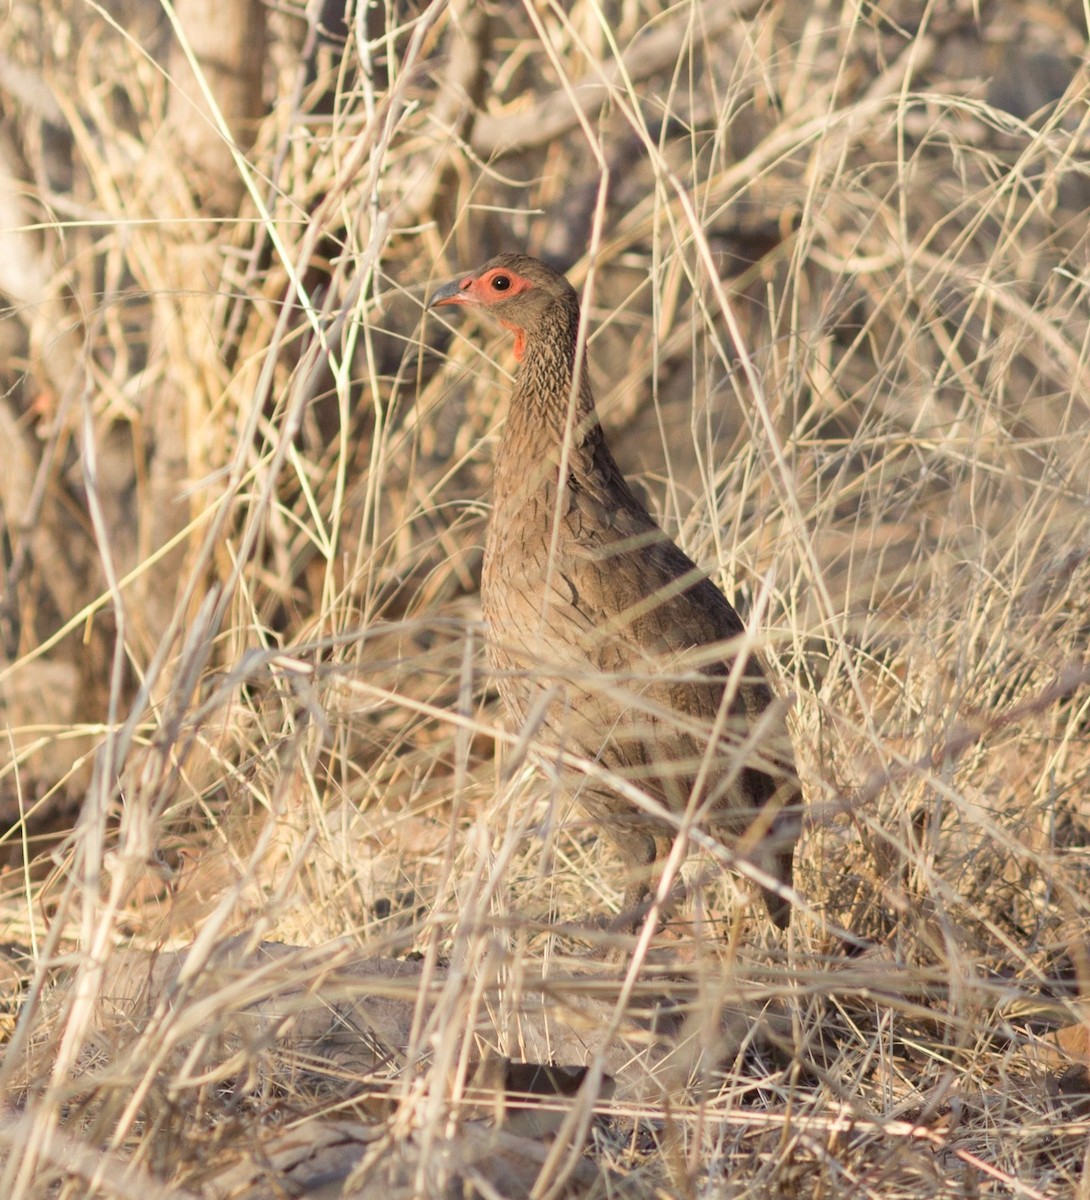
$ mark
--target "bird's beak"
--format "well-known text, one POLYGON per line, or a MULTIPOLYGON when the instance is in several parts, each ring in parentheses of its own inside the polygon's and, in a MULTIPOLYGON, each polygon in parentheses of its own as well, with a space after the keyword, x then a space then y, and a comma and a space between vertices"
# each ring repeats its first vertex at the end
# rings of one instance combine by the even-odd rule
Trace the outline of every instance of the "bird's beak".
POLYGON ((428 310, 444 305, 463 304, 472 303, 471 299, 461 289, 462 280, 454 280, 440 287, 431 297, 426 306, 428 310))

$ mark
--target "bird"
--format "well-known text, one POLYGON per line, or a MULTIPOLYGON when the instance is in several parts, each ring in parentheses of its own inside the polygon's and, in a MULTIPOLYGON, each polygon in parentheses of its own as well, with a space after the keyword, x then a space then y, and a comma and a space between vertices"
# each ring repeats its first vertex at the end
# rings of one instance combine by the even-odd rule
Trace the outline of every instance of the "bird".
POLYGON ((532 736, 536 758, 553 766, 595 824, 614 843, 625 870, 622 915, 637 930, 678 829, 633 800, 633 786, 678 819, 686 813, 730 854, 754 865, 769 879, 762 893, 772 921, 784 929, 790 921, 794 849, 801 823, 801 794, 783 700, 777 699, 753 650, 743 651, 745 625, 724 594, 658 525, 617 466, 597 414, 580 333, 580 299, 568 279, 534 257, 506 252, 437 289, 426 308, 458 306, 484 313, 514 335, 515 379, 494 463, 493 496, 482 567, 481 598, 489 663, 509 717, 532 736))

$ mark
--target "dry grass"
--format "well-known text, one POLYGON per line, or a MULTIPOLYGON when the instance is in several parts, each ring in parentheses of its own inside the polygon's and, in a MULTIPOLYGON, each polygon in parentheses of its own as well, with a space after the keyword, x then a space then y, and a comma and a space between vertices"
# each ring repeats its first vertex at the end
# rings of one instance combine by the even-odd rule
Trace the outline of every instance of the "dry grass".
POLYGON ((0 289, 6 295, 0 488, 6 590, 0 610, 6 979, 0 1193, 7 1197, 294 1196, 326 1169, 332 1196, 411 1195, 1052 1196, 1085 1194, 1090 740, 1090 357, 1087 154, 1086 13, 1079 5, 945 4, 571 3, 392 5, 350 15, 346 45, 315 36, 300 5, 270 10, 259 112, 237 130, 240 152, 180 96, 183 69, 162 10, 133 0, 112 19, 84 0, 15 1, 7 18, 0 77, 4 108, 0 289), (596 394, 619 455, 671 532, 749 609, 793 718, 811 816, 799 854, 799 905, 789 939, 773 938, 744 884, 698 854, 683 869, 692 891, 666 935, 644 936, 604 965, 585 916, 619 904, 611 851, 546 778, 512 766, 482 658, 477 589, 492 440, 501 417, 510 347, 487 330, 420 320, 429 287, 505 247, 547 256, 586 289, 596 394), (519 1109, 503 1058, 592 1067, 533 1111, 519 1109), (673 1032, 652 1034, 632 1015, 651 1007, 673 1032))

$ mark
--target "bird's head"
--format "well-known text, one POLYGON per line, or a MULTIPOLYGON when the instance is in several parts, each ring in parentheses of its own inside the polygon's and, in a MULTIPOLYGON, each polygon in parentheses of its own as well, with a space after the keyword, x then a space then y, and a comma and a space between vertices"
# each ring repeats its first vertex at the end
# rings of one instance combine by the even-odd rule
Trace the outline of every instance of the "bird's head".
POLYGON ((503 254, 492 259, 476 270, 441 287, 429 300, 428 309, 449 305, 459 305, 485 310, 503 326, 516 334, 515 356, 522 359, 528 342, 547 328, 556 326, 558 314, 563 314, 565 328, 572 325, 572 313, 578 321, 578 296, 564 277, 534 258, 513 254, 503 254))

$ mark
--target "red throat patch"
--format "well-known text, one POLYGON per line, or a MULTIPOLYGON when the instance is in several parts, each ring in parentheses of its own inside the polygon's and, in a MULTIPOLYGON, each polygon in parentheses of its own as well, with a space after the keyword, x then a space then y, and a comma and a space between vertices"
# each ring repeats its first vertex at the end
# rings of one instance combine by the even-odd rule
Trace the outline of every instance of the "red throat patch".
POLYGON ((525 330, 507 321, 500 321, 501 325, 515 334, 514 353, 516 360, 521 361, 525 352, 526 346, 526 335, 525 330))

